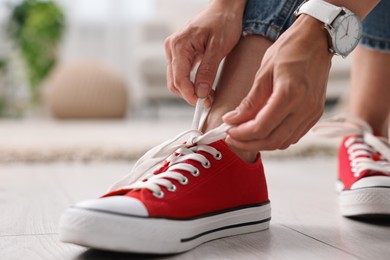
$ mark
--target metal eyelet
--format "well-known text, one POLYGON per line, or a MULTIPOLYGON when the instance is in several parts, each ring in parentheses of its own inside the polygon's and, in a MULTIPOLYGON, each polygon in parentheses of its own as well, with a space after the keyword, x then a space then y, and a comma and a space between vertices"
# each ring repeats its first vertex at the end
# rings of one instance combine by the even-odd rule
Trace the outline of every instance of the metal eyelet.
POLYGON ((163 198, 165 194, 164 193, 163 191, 160 191, 156 193, 155 191, 153 194, 154 196, 158 198, 163 198))
POLYGON ((197 168, 193 173, 192 171, 192 175, 196 177, 200 175, 200 172, 197 168))
POLYGON ((204 168, 210 168, 211 165, 209 161, 207 161, 202 164, 204 168))
POLYGON ((218 153, 213 157, 217 160, 221 160, 222 158, 222 154, 220 153, 218 153))
POLYGON ((184 177, 183 179, 179 181, 181 183, 179 184, 185 185, 189 183, 189 182, 188 178, 184 177))
POLYGON ((172 185, 168 187, 167 190, 171 192, 177 191, 175 190, 178 188, 174 185, 172 185))

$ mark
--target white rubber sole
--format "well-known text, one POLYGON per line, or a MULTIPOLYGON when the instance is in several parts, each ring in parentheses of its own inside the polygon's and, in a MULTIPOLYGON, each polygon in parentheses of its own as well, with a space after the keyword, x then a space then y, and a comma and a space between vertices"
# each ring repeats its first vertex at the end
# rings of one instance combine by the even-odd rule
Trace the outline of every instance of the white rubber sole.
POLYGON ((92 248, 124 252, 159 254, 177 253, 186 251, 208 241, 224 237, 260 231, 268 228, 271 214, 271 208, 269 203, 264 205, 235 210, 210 216, 188 220, 174 220, 170 219, 137 217, 126 215, 122 215, 79 208, 69 208, 62 216, 60 222, 60 239, 64 242, 72 243, 92 248))
POLYGON ((340 211, 342 215, 350 217, 354 216, 375 215, 390 215, 390 188, 382 187, 366 187, 368 188, 363 188, 341 191, 339 196, 340 200, 340 211))

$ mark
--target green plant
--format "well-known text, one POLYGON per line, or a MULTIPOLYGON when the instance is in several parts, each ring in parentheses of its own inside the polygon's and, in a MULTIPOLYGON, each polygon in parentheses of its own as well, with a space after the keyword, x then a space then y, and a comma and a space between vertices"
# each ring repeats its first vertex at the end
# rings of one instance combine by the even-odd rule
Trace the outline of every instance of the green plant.
POLYGON ((4 71, 6 67, 7 62, 6 61, 5 59, 0 59, 0 73, 4 71))
POLYGON ((6 60, 0 58, 0 116, 1 118, 4 114, 4 113, 6 106, 6 102, 5 98, 2 94, 2 78, 4 74, 4 72, 6 68, 6 60))
POLYGON ((14 41, 19 49, 26 65, 27 75, 31 88, 33 100, 37 101, 39 97, 39 87, 41 82, 48 74, 54 65, 56 60, 56 49, 64 30, 64 15, 61 8, 57 4, 50 0, 24 0, 14 7, 11 13, 9 27, 9 32, 11 37, 14 41))

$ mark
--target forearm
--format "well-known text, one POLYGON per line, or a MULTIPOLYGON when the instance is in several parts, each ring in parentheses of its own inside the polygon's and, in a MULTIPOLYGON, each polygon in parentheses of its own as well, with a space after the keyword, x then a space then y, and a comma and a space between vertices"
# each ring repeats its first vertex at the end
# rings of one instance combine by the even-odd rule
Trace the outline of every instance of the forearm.
POLYGON ((356 14, 360 19, 364 19, 371 11, 380 1, 381 0, 360 0, 356 1, 352 0, 325 0, 328 2, 337 6, 344 7, 348 8, 350 10, 356 14))

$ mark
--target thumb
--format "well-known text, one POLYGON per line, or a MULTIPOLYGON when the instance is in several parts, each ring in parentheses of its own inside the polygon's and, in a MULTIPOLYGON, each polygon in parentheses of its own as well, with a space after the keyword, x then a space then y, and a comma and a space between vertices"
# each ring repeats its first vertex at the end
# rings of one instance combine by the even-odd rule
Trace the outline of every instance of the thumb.
POLYGON ((209 96, 212 87, 218 70, 219 65, 222 59, 212 54, 213 50, 207 49, 199 66, 196 73, 195 82, 195 92, 198 98, 205 98, 209 96))

